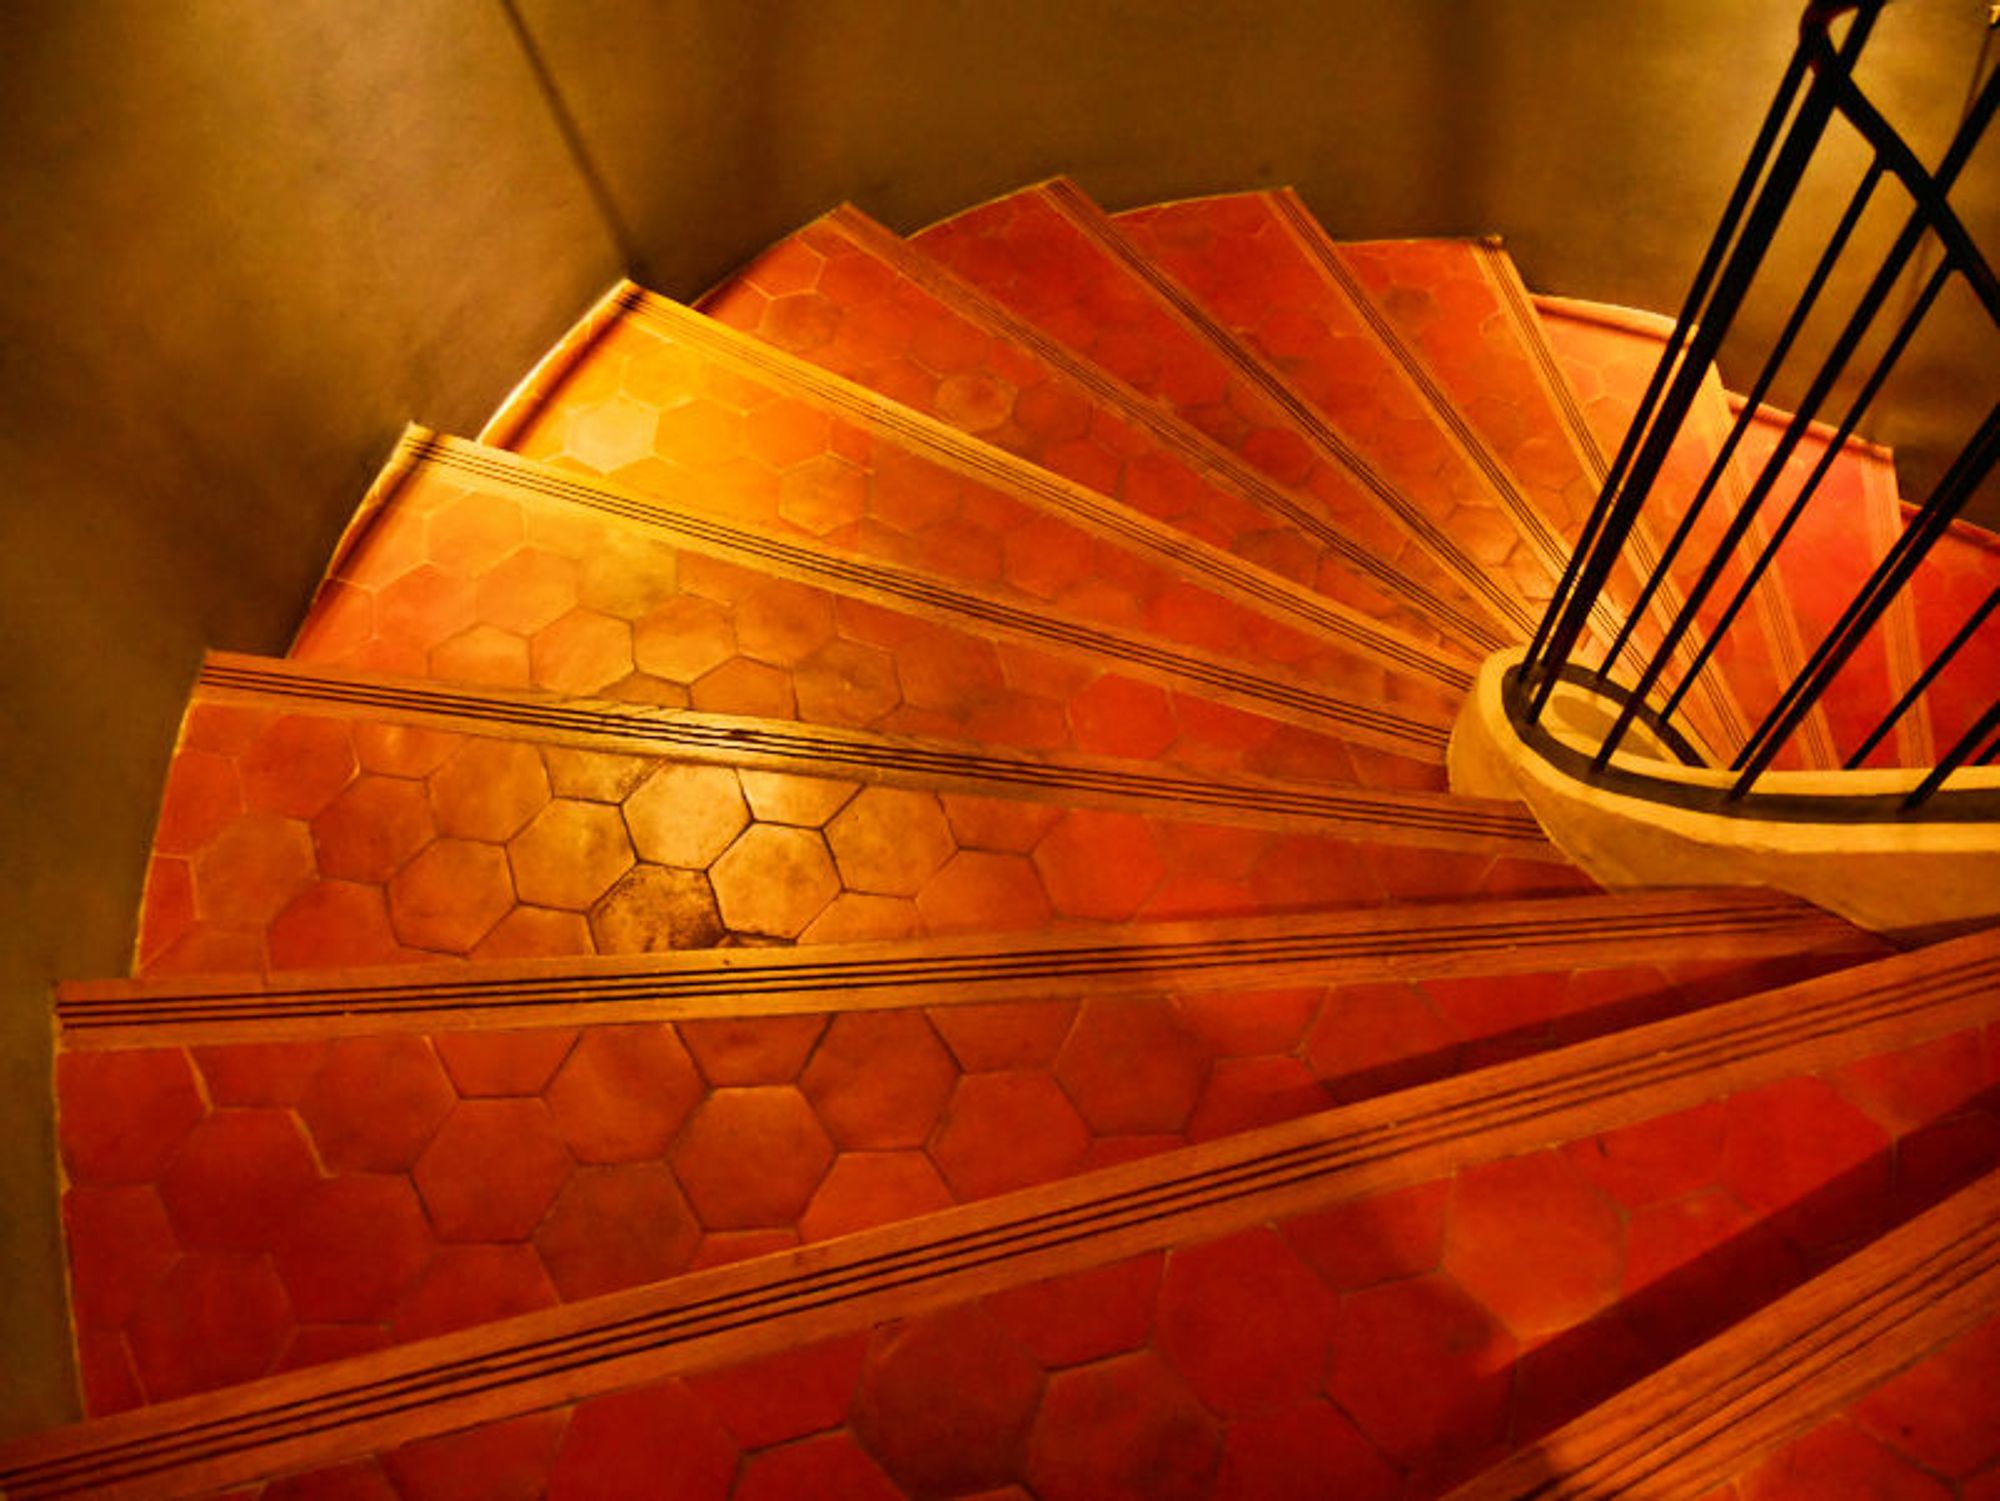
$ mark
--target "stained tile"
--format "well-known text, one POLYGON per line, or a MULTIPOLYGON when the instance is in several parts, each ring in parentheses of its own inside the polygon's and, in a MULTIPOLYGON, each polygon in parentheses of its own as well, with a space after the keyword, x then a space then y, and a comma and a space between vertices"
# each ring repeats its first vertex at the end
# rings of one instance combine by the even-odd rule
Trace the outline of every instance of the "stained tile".
POLYGON ((796 937, 836 895, 840 885, 820 834, 813 831, 761 824, 746 830, 711 867, 709 874, 724 923, 733 931, 787 938, 796 937))
POLYGON ((733 769, 689 763, 668 763, 652 774, 625 802, 623 813, 639 856, 650 862, 699 870, 707 867, 747 826, 750 816, 733 769))
POLYGON ((712 947, 721 941, 725 933, 710 882, 701 872, 641 864, 624 877, 590 910, 587 935, 602 953, 636 953, 712 947))
POLYGON ((662 1163, 633 1163, 578 1169, 565 1184, 534 1234, 535 1246, 553 1282, 564 1298, 573 1300, 671 1277, 688 1268, 702 1231, 671 1171, 662 1163))
POLYGON ((1221 1429, 1164 1361, 1147 1350, 1053 1374, 1029 1439, 1026 1477, 1040 1501, 1191 1501, 1209 1494, 1219 1459, 1221 1429))
POLYGON ((522 901, 555 909, 586 911, 620 879, 633 864, 633 850, 619 812, 605 804, 558 798, 547 803, 508 845, 508 859, 516 892, 522 901))

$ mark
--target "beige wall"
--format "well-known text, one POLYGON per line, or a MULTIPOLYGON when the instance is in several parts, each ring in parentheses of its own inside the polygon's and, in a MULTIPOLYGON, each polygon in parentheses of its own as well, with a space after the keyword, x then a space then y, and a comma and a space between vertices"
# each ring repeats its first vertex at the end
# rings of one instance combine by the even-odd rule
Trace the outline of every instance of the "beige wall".
MULTIPOLYGON (((0 1433, 69 1415, 48 1116, 47 986, 56 976, 114 973, 125 963, 161 773, 184 691, 203 647, 281 650, 345 515, 406 417, 466 432, 586 301, 628 264, 663 291, 687 296, 799 221, 845 197, 905 229, 1043 174, 1067 171, 1111 205, 1292 181, 1338 234, 1503 233, 1540 289, 1672 308, 1787 46, 1792 4, 1733 0, 1150 0, 520 0, 523 20, 579 129, 583 165, 558 129, 502 0, 15 0, 0 36, 0 784, 0 1433)), ((1977 0, 1904 0, 1909 24, 1943 23, 1942 41, 1891 56, 1892 83, 1949 123, 1980 38, 1977 0)), ((1889 442, 1923 436, 1908 413, 1877 430, 1889 442)), ((1991 182, 1966 212, 1994 218, 1991 182)))

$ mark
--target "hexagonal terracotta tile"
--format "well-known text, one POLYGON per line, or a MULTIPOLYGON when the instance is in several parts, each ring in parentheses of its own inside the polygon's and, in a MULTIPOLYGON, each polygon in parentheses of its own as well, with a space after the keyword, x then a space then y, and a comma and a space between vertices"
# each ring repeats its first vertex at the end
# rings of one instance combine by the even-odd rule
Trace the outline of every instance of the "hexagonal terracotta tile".
POLYGON ((468 741, 443 762, 427 782, 437 829, 456 838, 501 843, 514 836, 551 797, 547 775, 534 746, 521 742, 483 739, 468 741))
POLYGON ((827 1016, 806 1014, 793 1016, 725 1017, 686 1020, 678 1024, 679 1035, 707 1081, 714 1086, 787 1083, 796 1078, 827 1025, 827 1016))
POLYGON ((826 836, 843 883, 849 890, 890 895, 915 896, 957 849, 942 810, 934 794, 879 786, 866 787, 826 826, 826 836))
POLYGON ((436 1246, 420 1205, 408 1182, 399 1176, 356 1175, 326 1179, 312 1185, 275 1246, 275 1264, 299 1320, 321 1322, 372 1322, 381 1321, 422 1272, 436 1246))
POLYGON ((800 1084, 830 1134, 845 1149, 878 1149, 921 1146, 929 1136, 958 1077, 956 1065, 923 1014, 916 1011, 849 1012, 835 1017, 805 1070, 800 1084))
POLYGON ((530 1099, 497 1098, 462 1101, 456 1105, 418 1159, 411 1175, 440 1241, 518 1241, 530 1236, 571 1171, 572 1163, 542 1101, 530 1099))
POLYGON ((319 1178, 319 1171, 300 1126, 289 1111, 274 1109, 237 1109, 215 1112, 193 1129, 158 1180, 161 1197, 181 1244, 191 1250, 253 1253, 272 1249, 288 1218, 319 1178))
POLYGON ((683 685, 692 683, 736 654, 736 641, 727 611, 715 602, 692 595, 679 595, 665 601, 644 615, 634 626, 634 659, 640 670, 683 685))
POLYGON ((149 1049, 107 1052, 62 1052, 57 1055, 58 1133, 63 1164, 72 1180, 83 1183, 150 1183, 206 1111, 199 1088, 186 1055, 179 1050, 149 1049))
POLYGON ((267 1257, 226 1254, 194 1254, 180 1260, 143 1303, 128 1329, 134 1363, 149 1399, 158 1402, 254 1379, 271 1370, 289 1337, 292 1319, 285 1291, 267 1257))
POLYGON ((660 1162, 581 1168, 570 1177, 534 1235, 535 1246, 563 1298, 573 1300, 667 1278, 686 1269, 701 1238, 701 1227, 669 1168, 660 1162))
POLYGON ((532 1245, 518 1244, 457 1244, 440 1247, 419 1279, 398 1304, 389 1323, 396 1341, 414 1340, 552 1306, 560 1301, 532 1245))
POLYGON ((746 827, 751 819, 734 771, 726 767, 687 763, 664 763, 625 800, 624 815, 640 857, 650 862, 696 870, 705 869, 746 827))
POLYGON ((833 1159, 834 1148, 809 1105, 796 1089, 786 1085, 718 1089, 698 1106, 672 1151, 675 1173, 704 1226, 717 1231, 790 1225, 800 1216, 833 1159))
POLYGON ((1077 1169, 1090 1145, 1091 1134, 1066 1095, 1049 1075, 1040 1071, 1008 1071, 965 1075, 958 1083, 930 1151, 960 1199, 976 1199, 1051 1180, 1077 1169))
POLYGON ((486 623, 525 637, 556 621, 578 602, 579 572, 575 562, 539 548, 523 547, 481 576, 476 595, 479 613, 486 623))
POLYGON ((738 1451, 719 1424, 679 1382, 667 1382, 578 1403, 549 1474, 548 1501, 642 1501, 667 1496, 695 1501, 721 1501, 728 1495, 738 1461, 738 1451))
POLYGON ((352 776, 357 764, 346 724, 338 720, 306 715, 284 715, 275 720, 244 753, 238 762, 245 804, 251 811, 308 819, 317 814, 352 776))
POLYGON ((649 454, 659 417, 656 410, 622 394, 594 406, 572 413, 564 443, 567 452, 592 469, 607 472, 649 454))
POLYGON ((1152 1333, 1165 1258, 1158 1252, 990 1293, 983 1303, 988 1313, 1045 1367, 1053 1370, 1097 1360, 1145 1346, 1152 1333))
POLYGON ((601 803, 554 798, 508 844, 508 859, 517 893, 524 902, 559 909, 584 911, 605 894, 633 864, 633 852, 618 810, 601 803))
POLYGON ((299 1111, 326 1166, 338 1172, 403 1172, 412 1165, 454 1103, 452 1088, 425 1038, 398 1035, 341 1039, 333 1042, 300 1101, 299 1111))
POLYGON ((661 1156, 704 1090, 691 1060, 669 1027, 659 1024, 595 1027, 585 1033, 544 1094, 561 1136, 581 1163, 607 1163, 650 1160, 661 1156))
POLYGON ((1228 1417, 1270 1409, 1318 1395, 1337 1303, 1335 1297, 1272 1229, 1256 1228, 1200 1245, 1178 1248, 1169 1255, 1159 1303, 1157 1347, 1210 1410, 1228 1417))
POLYGON ((460 1097, 523 1096, 539 1094, 574 1045, 578 1034, 572 1029, 536 1028, 515 1030, 446 1032, 433 1035, 433 1047, 460 1097))
POLYGON ((333 878, 375 884, 387 881, 398 868, 435 836, 424 787, 415 781, 363 773, 347 785, 313 821, 312 832, 320 873, 333 878))
POLYGON ((61 1206, 74 1312, 79 1330, 121 1328, 182 1252, 156 1190, 143 1184, 111 1187, 71 1187, 63 1193, 61 1206))
POLYGON ((1163 1360, 1147 1350, 1057 1373, 1052 1377, 1029 1439, 1026 1473, 1037 1497, 1052 1501, 1188 1501, 1209 1495, 1221 1450, 1221 1429, 1163 1360))
POLYGON ((714 863, 709 873, 724 923, 733 931, 787 938, 796 937, 837 894, 840 884, 820 835, 810 830, 763 824, 752 826, 714 863))
POLYGON ((455 839, 438 839, 425 848, 388 883, 390 921, 399 939, 413 946, 457 953, 469 951, 516 903, 506 854, 494 845, 455 839))
POLYGON ((1037 845, 1032 858, 1057 911, 1070 916, 1103 920, 1123 920, 1134 916, 1165 875, 1164 863, 1146 821, 1136 815, 1098 810, 1074 809, 1037 845))
POLYGON ((720 942, 725 932, 707 876, 698 871, 642 865, 630 872, 590 911, 589 925, 598 953, 635 953, 711 947, 720 942))
POLYGON ((195 857, 192 868, 195 909, 200 916, 212 922, 253 927, 265 925, 314 878, 315 859, 310 832, 304 822, 271 814, 249 814, 232 822, 195 857))
POLYGON ((928 931, 935 933, 1031 929, 1044 925, 1051 916, 1048 900, 1033 866, 1024 856, 960 849, 915 899, 928 931))
POLYGON ((1184 1129, 1201 1091, 1210 1062, 1208 1052, 1188 1029, 1170 1004, 1158 998, 1112 998, 1087 1001, 1057 1060, 1055 1072, 1090 1125, 1100 1134, 1173 1132, 1184 1129))
POLYGON ((627 676, 634 668, 632 629, 628 622, 579 606, 536 633, 530 640, 530 673, 534 685, 560 693, 585 694, 597 692, 627 676))

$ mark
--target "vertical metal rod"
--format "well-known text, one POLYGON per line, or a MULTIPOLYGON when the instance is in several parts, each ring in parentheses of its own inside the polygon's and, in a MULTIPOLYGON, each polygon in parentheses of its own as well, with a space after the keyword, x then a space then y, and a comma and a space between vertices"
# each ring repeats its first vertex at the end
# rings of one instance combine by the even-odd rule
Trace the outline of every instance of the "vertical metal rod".
POLYGON ((1995 588, 1959 628, 1844 765, 1848 769, 1856 769, 1864 763, 1867 757, 1940 675, 2000 604, 2000 588, 1995 588))
MULTIPOLYGON (((2000 728, 2000 700, 1996 700, 1960 738, 1951 749, 1908 796, 1903 803, 1905 810, 1919 806, 1939 790, 1950 775, 1973 758, 1974 751, 2000 728)), ((1978 757, 1982 761, 1992 754, 1994 747, 1990 747, 1978 757)), ((1995 745, 2000 747, 2000 737, 1996 737, 1995 745)))

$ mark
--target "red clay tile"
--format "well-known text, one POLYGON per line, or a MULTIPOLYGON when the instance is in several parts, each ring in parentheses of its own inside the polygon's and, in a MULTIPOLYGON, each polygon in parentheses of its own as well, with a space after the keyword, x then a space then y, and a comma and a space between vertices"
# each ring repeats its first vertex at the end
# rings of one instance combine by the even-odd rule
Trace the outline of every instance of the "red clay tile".
POLYGON ((1375 850, 1340 841, 1308 836, 1286 836, 1273 839, 1250 873, 1251 888, 1259 900, 1273 908, 1324 906, 1363 906, 1379 904, 1384 898, 1383 887, 1375 873, 1375 850))
POLYGON ((196 921, 192 875, 188 861, 163 857, 156 854, 147 867, 141 907, 138 953, 142 969, 187 933, 196 921))
POLYGON ((899 1485, 915 1493, 957 1493, 1016 1480, 1019 1453, 1042 1390, 1042 1372, 978 1306, 962 1305, 879 1328, 871 1340, 850 1416, 853 1430, 899 1485))
POLYGON ((670 1496, 677 1501, 720 1501, 728 1495, 738 1460, 737 1449, 721 1426, 680 1382, 674 1381, 588 1400, 577 1404, 550 1471, 548 1501, 649 1501, 670 1496))
POLYGON ((515 897, 505 853, 495 845, 448 838, 432 842, 394 877, 387 887, 392 927, 400 940, 415 947, 464 954, 479 942, 514 905, 515 897))
POLYGON ((1052 1370, 1096 1360, 1146 1345, 1152 1329, 1165 1257, 1154 1253, 989 1294, 983 1303, 988 1314, 1046 1368, 1052 1370))
POLYGON ((737 1442, 747 1449, 758 1449, 839 1426, 844 1419, 862 1367, 869 1339, 863 1334, 780 1350, 761 1358, 688 1377, 687 1384, 718 1417, 737 1442))
POLYGON ((760 824, 747 829, 710 868, 709 876, 724 923, 733 931, 785 938, 796 937, 837 894, 840 885, 820 834, 811 830, 760 824))
MULTIPOLYGON (((1517 1368, 1512 1438, 1517 1445, 1536 1439, 1584 1413, 1654 1371, 1662 1361, 1662 1352, 1634 1327, 1623 1309, 1613 1309, 1524 1354, 1517 1368)), ((1679 1348, 1690 1348, 1699 1340, 1690 1338, 1679 1348)))
POLYGON ((1032 857, 1056 910, 1067 916, 1103 920, 1123 920, 1135 915, 1166 872, 1147 821, 1135 815, 1097 810, 1073 809, 1038 844, 1032 857))
POLYGON ((619 811, 605 804, 557 798, 548 803, 509 844, 507 854, 516 892, 522 901, 543 907, 585 911, 611 888, 631 866, 635 856, 619 811))
POLYGON ((600 953, 634 953, 712 947, 726 935, 710 883, 701 872, 641 865, 624 877, 591 911, 580 952, 590 952, 592 942, 600 953))
POLYGON ((633 654, 636 665, 643 671, 679 684, 690 684, 735 655, 736 642, 728 613, 716 602, 683 593, 665 601, 639 619, 633 629, 633 654))
POLYGON ((652 1160, 661 1156, 704 1090, 691 1060, 669 1027, 657 1023, 591 1028, 580 1040, 544 1094, 559 1131, 580 1163, 599 1163, 652 1160))
POLYGON ((85 1416, 94 1418, 141 1407, 147 1400, 132 1362, 125 1338, 115 1330, 81 1329, 76 1336, 77 1373, 85 1416))
POLYGON ((576 1042, 576 1029, 537 1028, 499 1031, 440 1032, 432 1036, 433 1047, 460 1097, 535 1095, 544 1088, 576 1042))
POLYGON ((519 688, 531 686, 529 645, 523 636, 486 624, 476 625, 433 648, 428 657, 429 675, 453 681, 519 688))
POLYGON ((1189 1141, 1197 1142, 1294 1119, 1331 1107, 1335 1101, 1330 1091, 1307 1066, 1292 1057, 1223 1058, 1215 1061, 1186 1128, 1189 1141))
POLYGON ((314 1183, 286 1224, 275 1246, 275 1266, 287 1289, 295 1315, 301 1322, 381 1322, 426 1266, 435 1246, 421 1207, 408 1182, 400 1177, 355 1174, 314 1183))
POLYGON ((961 1200, 972 1200, 1055 1179, 1076 1170, 1091 1141, 1090 1131, 1055 1081, 1041 1071, 1001 1071, 966 1075, 959 1080, 930 1153, 961 1200))
POLYGON ((434 563, 472 578, 494 567, 522 542, 523 526, 518 503, 481 494, 467 494, 444 505, 426 519, 427 551, 434 563))
POLYGON ((402 1501, 538 1501, 544 1493, 549 1467, 567 1424, 567 1414, 561 1410, 534 1413, 404 1445, 384 1452, 379 1459, 402 1501))
POLYGON ((242 792, 234 758, 188 747, 175 755, 166 784, 153 845, 160 854, 194 854, 243 812, 242 792))
POLYGON ((1158 998, 1115 998, 1087 1000, 1058 1057, 1055 1074, 1096 1134, 1177 1132, 1185 1127, 1206 1079, 1210 1059, 1199 1040, 1184 1026, 1171 1005, 1158 998))
POLYGON ((157 1193, 150 1186, 130 1185, 114 1187, 72 1187, 63 1194, 61 1207, 71 1289, 71 1305, 79 1330, 122 1328, 181 1252, 157 1193))
POLYGON ((1048 901, 1034 868, 1022 856, 961 849, 917 897, 917 907, 931 933, 1032 929, 1046 924, 1051 914, 1048 901))
POLYGON ((788 1083, 797 1077, 828 1022, 824 1015, 689 1019, 677 1024, 679 1035, 705 1079, 711 1086, 788 1083))
POLYGON ((1989 1083, 1982 1033, 1975 1028, 1834 1069, 1825 1076, 1832 1086, 1886 1129, 1899 1133, 1951 1114, 1976 1098, 1989 1083))
POLYGON ((470 951, 468 957, 479 962, 523 958, 545 958, 610 951, 606 945, 594 944, 592 927, 581 914, 519 905, 506 914, 470 951))
POLYGON ((1722 1102, 1712 1101, 1679 1112, 1570 1143, 1561 1150, 1575 1168, 1628 1209, 1679 1197, 1713 1182, 1720 1168, 1727 1114, 1722 1102))
POLYGON ((179 1050, 149 1049, 128 1051, 60 1052, 57 1057, 58 1136, 64 1168, 75 1183, 150 1183, 206 1111, 186 1055, 179 1050))
POLYGON ((855 783, 765 771, 739 770, 737 774, 744 796, 757 820, 804 827, 821 827, 856 794, 855 783))
POLYGON ((667 1278, 688 1268, 702 1231, 669 1168, 655 1162, 579 1169, 570 1177, 535 1233, 535 1245, 551 1278, 565 1299, 572 1300, 667 1278))
POLYGON ((426 961, 431 954, 404 948, 393 930, 386 901, 379 887, 343 881, 319 881, 307 887, 274 919, 266 935, 269 967, 273 971, 329 969, 426 961))
POLYGON ((1335 986, 1306 1037, 1304 1056, 1342 1102, 1387 1093, 1454 1072, 1458 1064, 1458 1032, 1443 1021, 1420 991, 1403 983, 1335 986))
POLYGON ((1219 1459, 1221 1429, 1168 1366, 1148 1350, 1054 1374, 1029 1439, 1026 1475, 1039 1501, 1189 1501, 1209 1495, 1219 1459))
POLYGON ((843 1152, 834 1162, 797 1224, 802 1241, 812 1242, 949 1208, 955 1200, 928 1156, 916 1151, 843 1152))
POLYGON ((528 1099, 477 1099, 458 1102, 424 1150, 410 1175, 440 1241, 519 1241, 533 1233, 572 1168, 571 1161, 542 1101, 528 1099))
POLYGON ((409 1169, 453 1105, 454 1093, 425 1038, 414 1036, 386 1036, 335 1040, 300 1102, 299 1111, 327 1168, 337 1172, 401 1172, 409 1169))
POLYGON ((395 723, 363 721, 352 726, 352 736, 358 760, 364 771, 409 778, 424 778, 439 767, 464 741, 462 737, 451 733, 395 723))
POLYGON ((441 1247, 413 1288, 406 1293, 391 1318, 391 1331, 398 1342, 411 1341, 555 1305, 559 1299, 531 1245, 462 1244, 441 1247))
POLYGON ((341 720, 302 715, 286 715, 275 720, 241 756, 238 763, 245 806, 251 811, 307 820, 318 814, 353 775, 357 765, 347 727, 341 720))
POLYGON ((274 1371, 290 1371, 387 1348, 392 1341, 388 1330, 379 1324, 306 1324, 298 1327, 274 1371))
POLYGON ((667 763, 654 772, 625 802, 623 812, 640 858, 656 863, 704 870, 746 828, 751 817, 731 768, 690 763, 667 763))
POLYGON ((1912 1131, 1898 1142, 1896 1150, 1896 1187, 1900 1205, 1907 1211, 1931 1205, 2000 1164, 2000 1118, 1984 1110, 1966 1112, 1912 1131))
POLYGON ((836 1017, 820 1042, 799 1083, 832 1138, 845 1149, 883 1149, 921 1146, 930 1134, 956 1081, 958 1069, 921 1011, 849 1012, 836 1017))
POLYGON ((826 839, 844 886, 851 891, 914 897, 955 851, 955 842, 937 799, 933 794, 879 786, 866 787, 826 825, 826 839))
POLYGON ((1663 1354, 1676 1354, 1793 1287, 1804 1274, 1800 1257, 1775 1230, 1755 1218, 1722 1189, 1711 1189, 1644 1208, 1632 1214, 1627 1225, 1626 1265, 1622 1284, 1625 1320, 1663 1354))
POLYGON ((292 1318, 284 1289, 266 1257, 217 1254, 192 1254, 181 1258, 145 1299, 127 1328, 132 1357, 149 1401, 158 1402, 257 1378, 270 1370, 288 1340, 292 1318))
POLYGON ((957 842, 967 848, 1003 853, 1028 853, 1063 816, 1063 809, 1043 804, 967 794, 944 793, 940 800, 957 842))
POLYGON ((791 1226, 804 1210, 834 1157, 834 1147, 804 1097, 790 1085, 718 1089, 699 1104, 673 1148, 674 1170, 703 1225, 716 1231, 791 1226))
POLYGON ((485 621, 510 632, 530 635, 556 620, 576 604, 578 597, 578 570, 575 562, 538 548, 524 547, 479 577, 476 597, 479 614, 485 621))
POLYGON ((1543 1152, 1466 1168, 1458 1175, 1449 1208, 1443 1268, 1503 1320, 1524 1347, 1568 1328, 1608 1306, 1616 1296, 1622 1265, 1622 1224, 1613 1203, 1579 1175, 1560 1152, 1543 1152))
POLYGON ((465 742, 430 775, 427 786, 436 825, 441 832, 454 838, 500 843, 514 836, 549 799, 551 792, 545 768, 534 747, 522 742, 479 739, 465 742))
POLYGON ((1273 990, 1180 993, 1174 1001, 1186 1026, 1218 1057, 1247 1057, 1290 1052, 1298 1045, 1326 994, 1322 986, 1306 986, 1273 990))
POLYGON ((260 1501, 401 1501, 373 1459, 368 1459, 293 1475, 273 1482, 261 1491, 260 1501))
POLYGON ((1217 1501, 1311 1501, 1315 1498, 1339 1497, 1341 1501, 1393 1501, 1401 1492, 1400 1477, 1341 1413, 1327 1403, 1314 1400, 1232 1421, 1226 1430, 1221 1466, 1213 1495, 1217 1501))
POLYGON ((1336 1307, 1335 1297, 1274 1231, 1258 1227, 1201 1245, 1178 1248, 1169 1256, 1159 1298, 1156 1344, 1209 1410, 1226 1416, 1265 1410, 1318 1394, 1336 1307))
POLYGON ((1434 1274, 1358 1292, 1343 1301, 1327 1378, 1327 1393, 1390 1461, 1413 1467, 1421 1475, 1453 1470, 1470 1457, 1492 1453, 1504 1442, 1516 1345, 1494 1318, 1447 1277, 1434 1274))
POLYGON ((255 928, 266 924, 312 881, 316 867, 310 834, 305 823, 269 814, 249 814, 231 823, 195 857, 192 868, 196 912, 208 921, 255 928))
POLYGON ((903 1494, 844 1429, 750 1458, 732 1495, 735 1501, 897 1501, 903 1494))
POLYGON ((1849 1414, 1856 1424, 1932 1471, 1956 1479, 1966 1478, 2000 1460, 2000 1319, 1990 1319, 1890 1379, 1858 1402, 1849 1414))
POLYGON ((1928 1475, 1844 1420, 1829 1421, 1750 1470, 1737 1484, 1742 1501, 1837 1501, 1850 1497, 1881 1501, 1949 1501, 1953 1488, 1928 1475))
POLYGON ((1447 1180, 1438 1180, 1338 1204, 1291 1218, 1280 1227, 1284 1236, 1305 1261, 1337 1291, 1347 1292, 1435 1270, 1441 1261, 1447 1208, 1452 1184, 1447 1180))
POLYGON ((787 720, 793 716, 794 698, 790 680, 783 670, 739 656, 703 675, 689 687, 691 706, 706 713, 787 720))
POLYGON ((215 1112, 195 1127, 160 1175, 159 1192, 180 1243, 189 1250, 251 1253, 273 1250, 287 1222, 319 1179, 319 1171, 300 1125, 289 1110, 240 1109, 215 1112))
POLYGON ((530 674, 535 686, 560 693, 585 694, 595 693, 630 674, 634 670, 633 631, 628 622, 579 606, 535 634, 530 641, 530 674))
POLYGON ((364 774, 347 784, 313 820, 312 833, 321 875, 340 879, 377 884, 384 882, 435 835, 423 785, 401 778, 364 774))
POLYGON ((914 936, 921 930, 921 919, 914 902, 908 899, 842 891, 799 936, 803 944, 877 941, 914 936))
POLYGON ((1052 1065, 1072 1026, 1079 1006, 1067 1000, 936 1006, 926 1013, 965 1072, 976 1072, 1052 1065))
POLYGON ((1750 1208, 1777 1218, 1780 1229, 1806 1249, 1836 1245, 1868 1232, 1881 1223, 1890 1195, 1889 1136, 1820 1079, 1794 1078, 1744 1092, 1730 1099, 1720 1181, 1750 1208))

